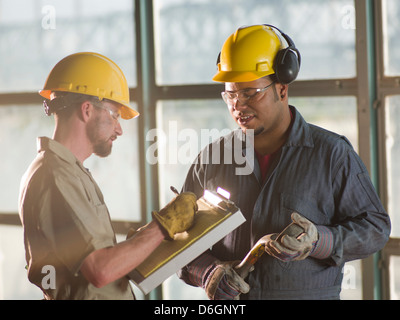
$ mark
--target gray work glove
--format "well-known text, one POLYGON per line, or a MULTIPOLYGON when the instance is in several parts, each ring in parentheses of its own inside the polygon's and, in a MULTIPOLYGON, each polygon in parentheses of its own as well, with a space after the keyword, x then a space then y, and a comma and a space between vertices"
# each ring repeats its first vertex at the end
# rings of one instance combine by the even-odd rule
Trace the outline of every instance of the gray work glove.
POLYGON ((241 293, 248 293, 250 289, 249 285, 239 275, 234 268, 241 261, 227 262, 223 262, 217 261, 215 266, 208 277, 205 284, 205 290, 207 295, 210 300, 238 300, 241 293))
POLYGON ((172 240, 175 234, 188 230, 192 225, 194 221, 194 216, 198 209, 197 202, 197 198, 195 194, 191 192, 184 192, 178 195, 161 210, 159 212, 155 211, 152 212, 152 217, 156 220, 163 231, 167 239, 172 240))
POLYGON ((265 251, 272 256, 285 262, 302 260, 308 257, 314 248, 318 240, 318 231, 315 225, 310 221, 296 212, 293 212, 291 216, 293 222, 303 228, 304 232, 300 235, 296 237, 287 235, 284 235, 281 239, 277 240, 278 234, 272 234, 265 236, 266 242, 265 251))

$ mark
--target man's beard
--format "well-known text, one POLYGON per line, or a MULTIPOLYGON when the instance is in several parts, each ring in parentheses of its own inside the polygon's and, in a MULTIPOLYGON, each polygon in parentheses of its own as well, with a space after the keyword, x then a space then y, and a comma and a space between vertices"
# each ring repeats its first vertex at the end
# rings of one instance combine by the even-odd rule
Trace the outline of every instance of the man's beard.
POLYGON ((264 127, 262 126, 260 127, 258 127, 258 128, 254 130, 254 136, 256 136, 262 133, 263 131, 264 133, 264 127))
POLYGON ((100 142, 100 140, 98 143, 93 145, 93 153, 100 157, 106 157, 111 154, 112 148, 112 144, 110 144, 110 145, 103 141, 104 142, 100 142))
POLYGON ((109 142, 110 138, 106 140, 99 138, 99 133, 101 125, 101 124, 98 117, 97 119, 94 119, 92 125, 88 126, 87 133, 89 138, 92 144, 93 148, 93 153, 100 157, 106 157, 111 154, 112 148, 112 143, 109 142))

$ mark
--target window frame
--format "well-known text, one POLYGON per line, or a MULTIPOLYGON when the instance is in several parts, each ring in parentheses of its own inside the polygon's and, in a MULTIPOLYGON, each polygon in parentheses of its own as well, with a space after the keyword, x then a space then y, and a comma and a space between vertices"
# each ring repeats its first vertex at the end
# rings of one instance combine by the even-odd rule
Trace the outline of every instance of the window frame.
MULTIPOLYGON (((293 97, 316 96, 352 96, 357 97, 359 149, 359 153, 370 174, 385 207, 387 203, 387 173, 385 153, 385 97, 398 91, 400 77, 386 77, 383 73, 383 36, 382 1, 358 0, 354 2, 356 21, 356 77, 343 79, 315 80, 300 80, 290 85, 290 93, 293 97)), ((139 121, 139 154, 144 155, 151 142, 146 141, 146 133, 156 127, 156 103, 161 100, 182 99, 216 99, 224 87, 220 84, 178 85, 157 85, 155 71, 155 59, 153 1, 145 0, 133 0, 134 4, 134 19, 136 40, 137 87, 130 88, 131 99, 136 102, 141 116, 134 121, 139 121)), ((400 240, 391 238, 382 255, 378 253, 369 258, 362 260, 363 299, 388 299, 388 270, 384 265, 388 265, 387 260, 392 254, 400 255, 400 240)), ((141 194, 141 221, 136 222, 126 221, 111 221, 117 234, 125 234, 129 228, 138 228, 151 219, 151 209, 159 206, 159 187, 158 166, 147 163, 145 155, 139 158, 140 184, 144 190, 141 194)), ((0 93, 0 107, 11 104, 15 105, 36 104, 42 103, 42 99, 36 92, 21 92, 19 93, 0 93)), ((0 225, 22 225, 17 212, 0 212, 0 225)), ((145 298, 162 299, 162 290, 160 286, 145 298)))
MULTIPOLYGON (((378 161, 380 196, 386 208, 388 205, 388 175, 386 142, 386 114, 388 97, 396 95, 399 95, 400 76, 387 76, 385 73, 384 32, 385 14, 383 0, 374 2, 374 18, 376 22, 375 27, 376 41, 375 45, 376 59, 376 99, 374 104, 377 114, 377 136, 379 148, 378 147, 378 161)), ((391 300, 390 285, 390 260, 392 256, 400 256, 400 238, 396 238, 390 237, 388 242, 382 251, 378 263, 381 270, 381 277, 382 299, 391 300)))

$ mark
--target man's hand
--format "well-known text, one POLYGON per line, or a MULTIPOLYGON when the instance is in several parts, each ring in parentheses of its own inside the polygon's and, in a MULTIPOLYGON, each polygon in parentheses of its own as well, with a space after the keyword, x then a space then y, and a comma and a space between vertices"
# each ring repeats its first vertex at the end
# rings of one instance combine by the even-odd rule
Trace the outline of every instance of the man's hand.
POLYGON ((227 300, 238 299, 241 293, 248 293, 250 289, 249 285, 245 282, 243 278, 235 271, 235 266, 241 261, 229 262, 223 262, 217 261, 216 265, 211 272, 206 281, 205 286, 205 290, 207 295, 210 300, 227 300))
POLYGON ((313 250, 318 240, 318 231, 316 227, 313 223, 296 212, 293 212, 291 217, 293 222, 303 228, 304 232, 297 237, 286 235, 284 235, 281 239, 277 240, 278 234, 272 234, 266 236, 267 241, 266 242, 265 251, 272 256, 286 262, 291 261, 302 260, 308 257, 313 250))
POLYGON ((194 216, 198 209, 197 204, 197 198, 195 194, 190 192, 183 192, 177 196, 161 210, 159 212, 153 211, 152 215, 164 232, 167 239, 173 239, 175 234, 188 230, 192 225, 194 221, 194 216))

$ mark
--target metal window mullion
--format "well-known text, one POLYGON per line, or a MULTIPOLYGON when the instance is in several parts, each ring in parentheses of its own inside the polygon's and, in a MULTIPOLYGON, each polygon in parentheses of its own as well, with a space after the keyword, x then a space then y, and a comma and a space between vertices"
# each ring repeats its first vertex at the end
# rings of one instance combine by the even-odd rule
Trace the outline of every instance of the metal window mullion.
MULTIPOLYGON (((379 193, 379 178, 377 132, 377 115, 375 107, 377 106, 376 78, 377 78, 375 43, 376 45, 375 32, 375 23, 379 23, 374 15, 375 6, 372 0, 354 1, 356 16, 356 44, 357 66, 358 98, 359 145, 359 153, 370 173, 372 180, 379 193)), ((382 294, 381 285, 381 276, 379 268, 379 263, 380 253, 377 253, 366 259, 362 260, 362 287, 363 298, 368 300, 377 299, 381 299, 382 294)))
MULTIPOLYGON (((141 188, 144 192, 141 193, 142 199, 142 215, 145 216, 147 221, 152 220, 151 211, 159 207, 158 169, 157 165, 150 164, 146 159, 146 151, 150 147, 150 142, 145 140, 148 131, 156 128, 156 114, 157 88, 155 82, 155 59, 154 46, 153 23, 153 1, 145 0, 135 0, 135 12, 137 55, 138 85, 138 96, 139 111, 141 114, 139 118, 139 140, 140 166, 140 174, 141 188)), ((162 298, 162 287, 160 286, 151 292, 146 298, 158 300, 162 298)))
POLYGON ((141 155, 140 159, 141 187, 145 192, 142 193, 142 210, 147 214, 146 218, 147 222, 151 219, 150 210, 158 207, 158 181, 157 166, 147 163, 145 155, 150 143, 146 139, 147 132, 152 129, 156 128, 155 97, 156 90, 155 81, 154 50, 153 40, 152 11, 152 1, 144 0, 137 0, 135 1, 137 52, 138 88, 138 108, 140 113, 139 122, 139 151, 141 155))
MULTIPOLYGON (((385 35, 385 23, 384 1, 380 0, 375 2, 375 15, 377 23, 376 28, 376 35, 377 43, 376 47, 377 61, 377 90, 379 102, 377 110, 378 117, 379 159, 380 166, 379 170, 380 178, 380 195, 386 208, 388 207, 388 180, 387 178, 389 174, 387 166, 386 131, 386 127, 387 97, 399 94, 400 81, 400 77, 389 77, 385 75, 385 43, 384 39, 385 35)), ((380 264, 382 282, 381 286, 382 290, 382 299, 388 300, 391 299, 390 278, 391 278, 390 269, 390 260, 393 255, 400 256, 400 239, 390 238, 388 242, 382 251, 381 255, 380 264)))

